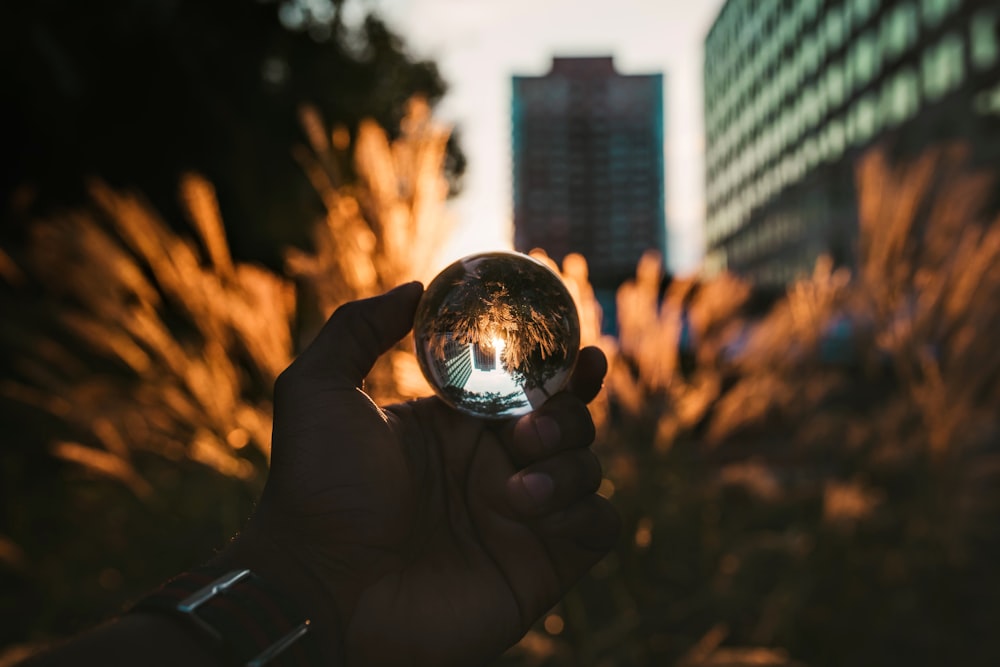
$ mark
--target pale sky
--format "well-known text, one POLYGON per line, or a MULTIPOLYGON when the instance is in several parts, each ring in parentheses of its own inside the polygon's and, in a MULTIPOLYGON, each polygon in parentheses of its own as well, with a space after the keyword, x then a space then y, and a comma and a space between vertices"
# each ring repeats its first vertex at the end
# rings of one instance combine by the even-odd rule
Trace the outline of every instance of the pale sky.
POLYGON ((468 163, 463 194, 451 204, 457 230, 446 261, 474 251, 511 248, 512 238, 510 130, 510 79, 513 74, 538 75, 548 72, 553 55, 614 55, 617 70, 624 74, 665 73, 665 120, 666 194, 670 269, 681 274, 696 270, 702 255, 704 208, 704 151, 701 78, 703 39, 725 0, 362 0, 361 6, 375 9, 400 33, 415 56, 435 60, 450 89, 437 111, 438 118, 459 128, 468 163))

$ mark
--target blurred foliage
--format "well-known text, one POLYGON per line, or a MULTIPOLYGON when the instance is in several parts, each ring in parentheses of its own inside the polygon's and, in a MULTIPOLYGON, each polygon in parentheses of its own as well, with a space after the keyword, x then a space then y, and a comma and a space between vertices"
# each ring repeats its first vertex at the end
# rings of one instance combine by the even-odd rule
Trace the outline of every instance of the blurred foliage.
MULTIPOLYGON (((875 151, 859 165, 861 259, 854 277, 825 260, 781 295, 766 294, 730 275, 710 281, 674 280, 661 292, 660 258, 649 254, 618 293, 619 339, 600 337, 600 314, 582 257, 570 254, 559 268, 540 251, 533 253, 562 274, 580 311, 583 343, 601 345, 612 362, 605 390, 593 405, 606 477, 600 489, 621 511, 626 530, 618 547, 497 664, 558 667, 572 665, 993 665, 1000 659, 1000 579, 992 565, 1000 554, 997 364, 1000 223, 989 216, 993 177, 969 167, 962 148, 944 146, 899 167, 875 151)), ((368 121, 348 132, 309 106, 298 112, 306 141, 293 151, 325 213, 312 232, 312 250, 288 249, 281 274, 232 259, 210 181, 190 173, 180 181, 187 228, 162 221, 147 200, 99 181, 90 182, 87 206, 33 218, 19 242, 0 246, 0 309, 9 316, 0 328, 0 418, 6 429, 0 472, 0 606, 5 620, 0 641, 15 651, 91 624, 224 543, 249 513, 267 462, 271 380, 337 305, 415 278, 428 280, 450 222, 444 215, 448 132, 433 122, 427 101, 412 101, 394 139, 368 121)), ((378 363, 366 386, 380 402, 427 394, 407 340, 378 363)))
MULTIPOLYGON (((373 296, 412 279, 428 283, 439 260, 437 255, 453 224, 444 209, 448 186, 444 170, 450 131, 433 121, 427 102, 419 97, 409 100, 398 139, 393 141, 371 120, 360 125, 353 163, 358 176, 349 184, 342 183, 339 174, 347 155, 336 147, 339 128, 327 133, 318 117, 308 107, 302 111, 303 124, 309 129, 310 147, 295 151, 326 208, 326 218, 313 229, 313 253, 291 248, 286 253, 285 272, 295 280, 300 298, 298 330, 299 342, 304 345, 339 305, 351 300, 373 296)), ((431 393, 414 356, 412 337, 408 336, 379 360, 365 381, 366 391, 379 402, 393 402, 431 393)))
POLYGON ((618 296, 620 341, 607 386, 610 415, 598 437, 607 477, 601 489, 621 510, 626 528, 620 545, 502 662, 506 665, 996 665, 1000 659, 1000 578, 995 567, 1000 551, 1000 402, 997 385, 1000 222, 992 218, 995 176, 972 167, 962 147, 943 146, 899 166, 876 150, 859 163, 860 259, 855 277, 824 259, 777 300, 727 275, 707 283, 674 280, 660 299, 659 257, 646 257, 618 296))
MULTIPOLYGON (((89 207, 33 220, 26 241, 0 250, 0 311, 6 314, 0 330, 0 420, 5 430, 0 468, 0 610, 5 621, 0 631, 0 643, 43 641, 96 623, 180 569, 193 566, 223 545, 250 513, 265 476, 270 441, 271 391, 274 379, 336 306, 415 278, 428 279, 434 248, 451 228, 443 209, 448 187, 443 173, 449 132, 431 120, 427 103, 414 99, 394 141, 372 122, 361 123, 352 163, 356 176, 350 185, 333 187, 334 166, 349 160, 346 150, 335 148, 337 130, 327 131, 310 108, 302 112, 313 144, 297 150, 328 212, 314 230, 316 251, 289 250, 286 276, 231 259, 212 186, 198 175, 183 178, 181 195, 191 227, 185 236, 172 231, 142 198, 92 182, 89 207)), ((380 402, 430 394, 406 342, 376 365, 366 387, 380 402)))
MULTIPOLYGON (((345 23, 344 13, 362 0, 93 0, 41 0, 0 3, 0 85, 4 89, 5 113, 0 129, 0 149, 8 169, 0 171, 0 201, 11 204, 0 232, 10 241, 24 231, 11 225, 88 201, 87 177, 98 177, 114 189, 141 191, 172 226, 183 218, 175 196, 180 175, 193 171, 204 175, 217 189, 234 255, 280 269, 285 245, 307 247, 312 224, 324 208, 288 149, 303 139, 295 113, 302 104, 311 104, 325 124, 341 126, 348 150, 363 119, 370 118, 396 136, 408 99, 419 94, 434 104, 446 90, 435 63, 412 58, 399 37, 374 15, 357 25, 345 23)), ((465 160, 456 143, 450 141, 445 171, 453 189, 458 187, 465 160)))

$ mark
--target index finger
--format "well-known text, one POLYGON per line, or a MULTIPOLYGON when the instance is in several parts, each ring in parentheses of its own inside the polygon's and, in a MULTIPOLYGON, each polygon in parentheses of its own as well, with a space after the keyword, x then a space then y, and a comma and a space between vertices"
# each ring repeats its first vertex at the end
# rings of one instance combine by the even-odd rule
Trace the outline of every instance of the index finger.
POLYGON ((604 377, 608 369, 607 359, 602 350, 594 346, 588 346, 580 350, 576 366, 568 386, 568 391, 578 397, 585 403, 589 403, 596 397, 603 385, 604 377))

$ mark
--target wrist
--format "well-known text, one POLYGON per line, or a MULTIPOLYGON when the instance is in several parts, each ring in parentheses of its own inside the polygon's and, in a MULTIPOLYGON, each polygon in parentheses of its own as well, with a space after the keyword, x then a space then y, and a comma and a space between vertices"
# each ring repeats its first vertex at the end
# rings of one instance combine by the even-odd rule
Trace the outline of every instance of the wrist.
POLYGON ((337 608, 336 600, 327 587, 306 568, 302 567, 297 558, 260 526, 258 519, 252 519, 246 528, 210 563, 214 567, 230 570, 247 568, 289 598, 310 622, 309 628, 310 640, 316 642, 325 657, 325 665, 343 666, 343 622, 337 608))

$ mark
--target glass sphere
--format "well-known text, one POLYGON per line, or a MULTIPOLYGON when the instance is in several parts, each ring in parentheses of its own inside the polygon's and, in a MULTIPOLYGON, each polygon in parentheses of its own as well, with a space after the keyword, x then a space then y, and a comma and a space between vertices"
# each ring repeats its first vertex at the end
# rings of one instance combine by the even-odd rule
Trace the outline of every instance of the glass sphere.
POLYGON ((580 325, 576 306, 560 277, 545 265, 525 255, 507 252, 490 252, 466 256, 447 267, 429 284, 416 312, 414 330, 417 357, 424 376, 440 398, 458 410, 478 417, 499 418, 522 416, 533 410, 566 386, 575 365, 580 345, 580 325))

